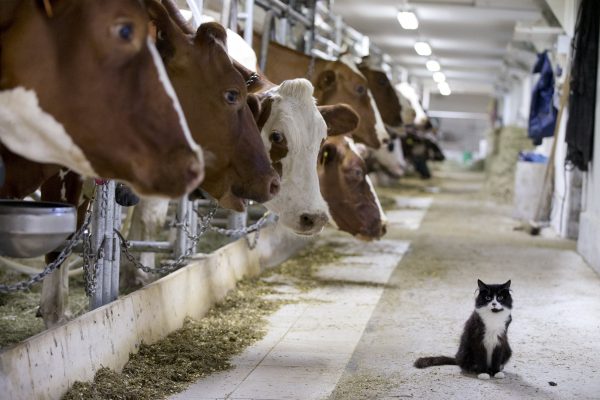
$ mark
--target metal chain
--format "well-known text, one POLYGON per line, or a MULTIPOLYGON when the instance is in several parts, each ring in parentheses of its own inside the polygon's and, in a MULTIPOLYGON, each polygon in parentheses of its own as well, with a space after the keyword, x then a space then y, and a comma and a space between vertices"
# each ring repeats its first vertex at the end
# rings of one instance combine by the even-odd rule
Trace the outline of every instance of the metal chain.
POLYGON ((88 230, 91 219, 91 214, 88 210, 84 219, 84 222, 80 228, 67 242, 67 244, 58 255, 57 259, 46 266, 43 271, 27 280, 8 285, 0 285, 0 293, 10 293, 20 291, 28 290, 35 284, 41 281, 50 274, 60 267, 63 263, 72 253, 74 248, 78 243, 90 231, 88 230))
POLYGON ((197 235, 191 235, 187 226, 187 223, 176 222, 174 225, 184 229, 191 243, 185 253, 172 262, 160 267, 155 268, 151 268, 139 262, 133 254, 129 251, 130 245, 129 243, 118 230, 114 229, 119 239, 121 249, 126 258, 136 267, 147 273, 160 274, 166 274, 174 271, 182 267, 190 256, 196 252, 197 245, 200 239, 211 227, 211 222, 217 210, 217 206, 215 203, 206 216, 199 215, 198 231, 197 235))

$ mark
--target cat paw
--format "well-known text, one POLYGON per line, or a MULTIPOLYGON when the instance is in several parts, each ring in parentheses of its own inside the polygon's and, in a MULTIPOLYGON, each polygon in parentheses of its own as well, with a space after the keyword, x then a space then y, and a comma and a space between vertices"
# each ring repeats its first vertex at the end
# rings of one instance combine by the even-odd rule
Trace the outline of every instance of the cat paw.
POLYGON ((490 379, 490 375, 487 373, 481 373, 477 375, 477 378, 483 380, 488 380, 490 379))
POLYGON ((497 372, 494 376, 494 378, 501 379, 505 378, 505 376, 504 372, 497 372))

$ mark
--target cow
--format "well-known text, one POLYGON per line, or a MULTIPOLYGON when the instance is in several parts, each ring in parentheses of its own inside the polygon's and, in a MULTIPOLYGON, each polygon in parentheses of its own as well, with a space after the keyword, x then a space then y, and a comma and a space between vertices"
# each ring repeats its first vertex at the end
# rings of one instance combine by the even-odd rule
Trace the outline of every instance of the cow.
MULTIPOLYGON (((376 129, 376 118, 371 97, 369 93, 366 79, 346 62, 340 61, 331 61, 309 56, 271 41, 268 47, 267 64, 264 73, 273 83, 279 83, 287 79, 293 79, 299 77, 307 77, 313 84, 315 88, 314 94, 318 105, 330 105, 343 103, 347 104, 355 110, 360 118, 359 125, 352 135, 355 140, 375 149, 381 146, 376 129)), ((260 36, 255 35, 254 45, 255 51, 260 47, 260 36)))
POLYGON ((380 114, 385 124, 394 127, 401 126, 403 121, 401 116, 402 108, 397 94, 393 86, 385 72, 368 66, 366 61, 358 65, 358 68, 367 80, 369 89, 372 94, 380 114))
POLYGON ((331 215, 338 229, 346 232, 362 240, 369 240, 378 239, 386 233, 387 220, 369 177, 367 173, 366 165, 360 154, 359 150, 353 140, 346 136, 342 135, 327 138, 321 148, 318 160, 318 170, 321 192, 328 204, 331 215))
MULTIPOLYGON (((280 85, 275 85, 262 75, 255 75, 257 77, 248 89, 260 95, 262 102, 261 112, 257 121, 265 146, 268 150, 273 164, 281 175, 282 185, 280 195, 268 202, 264 203, 265 207, 277 214, 282 224, 298 234, 305 235, 313 235, 320 232, 329 220, 328 207, 321 195, 316 165, 320 147, 326 137, 349 133, 355 129, 358 124, 359 117, 349 106, 342 104, 317 107, 313 95, 313 87, 309 80, 301 78, 283 81, 280 85)), ((250 77, 255 73, 239 64, 238 69, 246 76, 250 77)))
POLYGON ((147 12, 138 0, 48 0, 44 2, 9 0, 1 2, 0 33, 0 127, 1 154, 6 166, 5 196, 22 197, 34 190, 46 179, 58 171, 58 166, 40 166, 33 162, 63 165, 85 176, 101 176, 128 182, 139 194, 178 197, 197 187, 204 175, 203 159, 200 147, 193 140, 177 99, 155 47, 148 38, 147 12), (20 172, 35 170, 33 177, 20 182, 20 172))
MULTIPOLYGON (((374 150, 368 150, 365 156, 369 172, 377 174, 382 171, 388 178, 397 179, 404 175, 407 166, 397 132, 397 128, 401 126, 402 122, 401 114, 402 108, 398 97, 394 88, 386 74, 382 71, 371 68, 364 60, 358 67, 359 71, 364 75, 367 80, 370 92, 376 105, 376 111, 385 125, 387 136, 381 138, 382 144, 381 148, 374 150)), ((381 182, 385 179, 377 179, 381 182)))

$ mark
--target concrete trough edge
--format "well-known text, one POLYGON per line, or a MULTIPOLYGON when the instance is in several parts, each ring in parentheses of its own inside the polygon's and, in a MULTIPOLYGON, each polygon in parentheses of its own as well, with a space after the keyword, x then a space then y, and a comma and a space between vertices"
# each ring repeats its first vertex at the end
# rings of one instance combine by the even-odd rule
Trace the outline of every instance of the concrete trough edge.
POLYGON ((194 260, 187 266, 143 288, 102 307, 87 313, 63 325, 52 328, 4 350, 0 354, 0 397, 15 400, 23 399, 32 400, 59 399, 75 381, 91 381, 99 368, 106 367, 119 371, 128 360, 129 354, 137 352, 141 343, 154 343, 182 326, 186 317, 200 318, 244 277, 258 275, 262 269, 281 263, 307 244, 307 240, 296 236, 277 226, 270 226, 261 230, 258 246, 251 251, 243 238, 220 249, 200 259, 194 260))

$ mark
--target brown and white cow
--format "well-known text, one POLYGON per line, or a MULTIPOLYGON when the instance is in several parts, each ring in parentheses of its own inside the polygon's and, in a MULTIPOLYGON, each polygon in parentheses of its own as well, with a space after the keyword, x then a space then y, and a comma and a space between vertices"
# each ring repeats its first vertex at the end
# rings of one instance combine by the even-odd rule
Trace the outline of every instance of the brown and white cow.
MULTIPOLYGON (((147 12, 138 0, 49 0, 44 2, 8 0, 3 2, 0 20, 0 141, 13 152, 37 162, 60 164, 86 176, 101 176, 129 182, 138 193, 176 197, 188 192, 199 184, 205 174, 200 148, 192 139, 178 100, 168 79, 158 53, 148 37, 147 12)), ((5 147, 3 155, 7 168, 7 179, 18 178, 4 154, 8 152, 5 147)), ((20 167, 28 162, 19 159, 20 167)), ((47 175, 33 186, 38 187, 47 175)))
POLYGON ((338 229, 347 232, 360 239, 365 240, 378 239, 386 233, 387 220, 367 172, 366 165, 352 139, 345 136, 327 137, 321 148, 318 161, 318 171, 320 182, 321 192, 328 204, 331 215, 338 229))
MULTIPOLYGON (((329 220, 328 206, 321 195, 316 165, 320 147, 326 137, 348 133, 354 130, 358 124, 359 117, 349 106, 341 104, 329 106, 317 107, 313 95, 313 87, 310 81, 302 78, 284 81, 279 85, 275 85, 262 76, 257 76, 249 89, 260 95, 262 104, 261 113, 257 120, 265 146, 268 150, 273 164, 280 174, 282 183, 280 194, 272 200, 263 204, 270 210, 277 214, 281 223, 298 234, 313 235, 320 232, 329 220)), ((239 64, 238 68, 244 76, 250 77, 253 72, 239 64)), ((238 51, 253 51, 249 48, 238 51)))
MULTIPOLYGON (((272 82, 279 83, 284 80, 308 76, 315 88, 314 94, 318 105, 330 105, 343 103, 347 104, 355 110, 360 117, 359 126, 352 134, 355 140, 375 149, 379 148, 381 144, 376 131, 376 118, 365 78, 345 62, 339 61, 330 61, 312 57, 273 42, 268 46, 268 54, 265 74, 272 82)), ((260 45, 260 37, 255 37, 254 48, 258 49, 260 45)))

